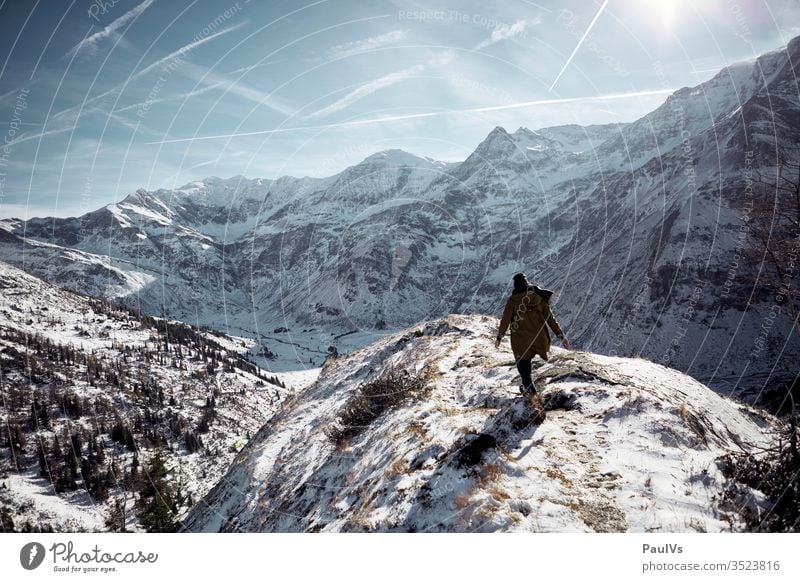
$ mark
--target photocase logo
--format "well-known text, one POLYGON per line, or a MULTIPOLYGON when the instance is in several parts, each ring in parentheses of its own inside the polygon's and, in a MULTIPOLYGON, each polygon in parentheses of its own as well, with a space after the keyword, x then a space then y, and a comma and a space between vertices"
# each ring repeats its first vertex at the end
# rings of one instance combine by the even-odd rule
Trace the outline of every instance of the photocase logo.
POLYGON ((45 549, 43 545, 37 542, 30 542, 23 546, 20 553, 20 562, 23 568, 27 570, 33 570, 41 565, 45 557, 45 549))

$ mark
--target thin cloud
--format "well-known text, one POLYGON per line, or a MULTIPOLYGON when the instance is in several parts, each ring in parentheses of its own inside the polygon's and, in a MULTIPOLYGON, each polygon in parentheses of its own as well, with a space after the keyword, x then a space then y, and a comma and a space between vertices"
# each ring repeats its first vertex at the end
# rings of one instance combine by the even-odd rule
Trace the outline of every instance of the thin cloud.
POLYGON ((116 114, 112 112, 108 114, 109 118, 114 120, 121 124, 124 127, 131 129, 137 133, 140 127, 140 123, 135 123, 129 120, 122 116, 116 114))
MULTIPOLYGON (((78 128, 78 124, 74 124, 55 129, 44 129, 40 131, 30 132, 23 133, 20 137, 6 144, 5 147, 13 147, 22 143, 68 132, 76 131, 78 128)), ((141 124, 141 122, 132 122, 125 118, 112 112, 107 112, 98 106, 87 110, 87 114, 96 112, 108 116, 122 125, 127 128, 138 132, 144 130, 153 135, 164 135, 160 132, 141 124)))
POLYGON ((136 110, 145 107, 149 107, 155 104, 160 103, 178 101, 184 101, 211 91, 217 89, 223 88, 229 83, 221 82, 220 83, 212 84, 190 91, 166 97, 162 97, 151 99, 147 101, 134 103, 114 110, 115 113, 119 113, 132 110, 136 110))
MULTIPOLYGON (((152 99, 118 108, 115 112, 122 112, 164 102, 186 100, 215 89, 221 89, 228 93, 258 104, 266 106, 284 115, 292 115, 296 114, 296 109, 286 101, 274 95, 253 88, 224 74, 216 73, 212 70, 188 61, 180 61, 180 67, 175 70, 186 78, 194 82, 198 87, 189 92, 171 96, 152 99)), ((205 42, 236 29, 242 25, 235 25, 198 41, 189 44, 160 59, 135 74, 132 79, 137 78, 170 61, 185 54, 205 42)), ((96 98, 101 98, 119 89, 121 84, 96 98)), ((248 70, 261 65, 252 65, 233 72, 248 70)))
POLYGON ((159 145, 175 143, 202 141, 220 139, 230 139, 238 137, 244 137, 302 131, 365 125, 395 121, 429 117, 433 117, 440 114, 436 112, 424 113, 383 117, 321 125, 297 127, 290 127, 239 133, 204 136, 199 136, 188 138, 182 138, 164 139, 159 141, 147 142, 147 145, 159 145))
MULTIPOLYGON (((197 47, 232 31, 243 24, 237 24, 200 39, 191 42, 166 55, 128 77, 125 81, 105 91, 86 100, 80 105, 73 106, 58 112, 51 116, 47 123, 56 122, 66 118, 68 123, 75 123, 77 111, 87 111, 87 108, 99 102, 103 99, 116 94, 136 80, 151 72, 155 69, 172 61, 176 62, 197 47)), ((128 106, 115 110, 122 111, 143 105, 145 103, 138 103, 133 106, 128 106)), ((182 71, 191 64, 181 60, 179 70, 182 71)), ((154 99, 151 103, 160 101, 154 99)))
POLYGON ((6 93, 0 94, 0 102, 4 101, 8 98, 13 96, 19 93, 20 91, 20 87, 9 90, 6 93))
POLYGON ((656 90, 627 93, 603 95, 584 97, 549 99, 485 107, 471 109, 467 111, 472 113, 524 108, 534 106, 573 103, 613 100, 651 96, 674 93, 675 89, 662 89, 656 90))
POLYGON ((337 45, 328 49, 328 56, 337 59, 346 58, 382 47, 397 43, 405 38, 407 33, 403 30, 395 30, 383 34, 337 45))
POLYGON ((188 169, 194 169, 205 166, 212 165, 219 163, 220 159, 220 156, 217 156, 216 158, 191 165, 188 169))
POLYGON ((252 71, 256 69, 280 63, 285 62, 290 59, 284 58, 278 59, 272 59, 268 61, 260 62, 251 65, 240 67, 228 72, 227 74, 232 75, 243 75, 252 71))
POLYGON ((476 45, 475 50, 480 50, 504 40, 511 39, 524 34, 530 25, 538 24, 538 20, 536 21, 519 20, 510 25, 501 24, 495 27, 489 38, 476 45))
POLYGON ((267 107, 284 115, 290 116, 296 114, 296 109, 287 101, 273 94, 262 91, 238 81, 231 79, 224 75, 216 73, 211 70, 189 62, 181 64, 180 73, 197 84, 220 86, 224 86, 226 93, 238 96, 244 99, 267 107))
MULTIPOLYGON (((201 45, 238 28, 242 24, 237 24, 200 39, 192 42, 155 61, 132 75, 124 82, 86 101, 84 105, 95 102, 103 98, 116 93, 123 88, 129 85, 134 81, 144 76, 160 66, 172 62, 176 62, 197 47, 201 45)), ((180 64, 185 65, 182 61, 180 64)))
POLYGON ((5 144, 4 147, 13 147, 22 143, 32 140, 66 132, 74 129, 72 126, 58 129, 49 130, 32 133, 28 132, 21 135, 20 137, 5 144))
POLYGON ((311 119, 326 117, 338 111, 347 107, 369 95, 419 74, 425 70, 425 65, 417 65, 382 76, 360 86, 335 102, 307 116, 311 119))
POLYGON ((192 42, 161 58, 147 66, 143 69, 135 73, 131 80, 138 78, 148 73, 159 66, 170 62, 180 58, 187 54, 195 48, 203 44, 235 30, 246 24, 242 22, 201 38, 192 42))
POLYGON ((449 64, 455 57, 455 53, 449 49, 439 53, 425 62, 383 76, 363 84, 335 102, 307 116, 310 119, 326 117, 338 111, 347 107, 369 95, 410 78, 417 76, 432 67, 437 67, 449 64))
MULTIPOLYGON (((335 102, 307 116, 308 119, 324 118, 351 105, 369 95, 407 79, 419 75, 429 67, 445 65, 453 60, 455 54, 451 51, 444 52, 424 63, 385 75, 360 86, 335 102)), ((338 51, 339 55, 344 55, 348 56, 396 41, 406 34, 400 30, 338 46, 331 49, 334 54, 338 51)), ((519 20, 509 25, 499 25, 494 29, 489 38, 478 44, 474 50, 479 50, 501 41, 517 37, 525 33, 528 27, 538 23, 538 21, 519 20)))
POLYGON ((144 0, 144 1, 112 22, 96 33, 82 40, 67 53, 67 57, 70 57, 82 50, 92 54, 96 51, 98 43, 105 39, 116 35, 116 31, 132 20, 136 18, 154 2, 154 0, 144 0))
POLYGON ((249 132, 180 138, 166 139, 154 142, 148 142, 148 145, 160 145, 164 144, 244 137, 302 131, 376 124, 422 118, 437 117, 445 115, 473 114, 477 113, 542 106, 599 101, 606 101, 636 98, 673 93, 675 89, 662 89, 658 90, 569 98, 549 99, 478 108, 389 116, 329 124, 254 131, 249 132))
MULTIPOLYGON (((418 75, 430 67, 448 65, 455 57, 455 52, 447 50, 424 63, 393 72, 363 84, 333 103, 307 116, 308 120, 323 118, 335 113, 376 92, 418 75)), ((529 25, 538 23, 538 21, 519 20, 510 25, 499 25, 495 28, 490 37, 477 45, 474 50, 478 50, 504 40, 516 37, 524 34, 529 25)), ((361 52, 402 37, 404 31, 393 31, 393 32, 351 43, 340 45, 331 50, 337 49, 341 53, 354 54, 357 49, 361 52)))

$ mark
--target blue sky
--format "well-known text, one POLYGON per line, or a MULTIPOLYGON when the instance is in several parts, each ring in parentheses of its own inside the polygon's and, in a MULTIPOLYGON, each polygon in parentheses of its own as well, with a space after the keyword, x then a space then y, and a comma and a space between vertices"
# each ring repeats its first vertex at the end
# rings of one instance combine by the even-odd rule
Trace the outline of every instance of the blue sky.
POLYGON ((447 161, 463 160, 494 126, 536 128, 569 123, 587 124, 631 121, 663 103, 668 91, 701 83, 725 65, 781 47, 800 32, 800 4, 795 0, 593 0, 559 2, 499 1, 214 1, 121 0, 19 1, 0 3, 0 147, 0 217, 65 216, 79 214, 125 197, 137 188, 176 187, 207 176, 277 177, 283 175, 329 176, 377 151, 394 147, 447 161))

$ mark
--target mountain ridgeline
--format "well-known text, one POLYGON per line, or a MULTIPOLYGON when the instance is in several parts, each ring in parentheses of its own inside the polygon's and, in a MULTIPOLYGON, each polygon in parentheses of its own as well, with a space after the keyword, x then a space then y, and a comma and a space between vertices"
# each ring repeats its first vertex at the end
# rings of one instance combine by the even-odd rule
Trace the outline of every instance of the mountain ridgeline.
POLYGON ((498 320, 485 316, 450 315, 391 334, 363 348, 326 362, 316 383, 284 401, 281 408, 237 455, 224 478, 189 512, 181 529, 194 532, 479 532, 506 531, 569 532, 711 532, 755 529, 773 511, 789 518, 789 529, 797 514, 764 498, 765 482, 742 480, 732 456, 749 454, 771 446, 779 425, 773 416, 715 393, 682 373, 639 358, 619 358, 555 348, 552 358, 533 372, 547 403, 544 423, 519 394, 511 353, 492 346, 498 320))
POLYGON ((497 126, 462 163, 444 163, 396 150, 382 151, 328 178, 228 179, 208 178, 171 190, 139 190, 122 200, 79 217, 0 221, 0 259, 58 284, 132 305, 146 313, 198 323, 255 339, 260 355, 273 353, 279 342, 293 346, 289 357, 322 363, 327 345, 318 346, 321 329, 333 336, 359 329, 363 341, 448 313, 497 313, 514 272, 525 269, 540 285, 555 289, 554 308, 573 343, 585 350, 619 356, 639 355, 685 372, 723 392, 731 392, 784 379, 800 355, 800 345, 784 306, 776 306, 771 290, 756 282, 759 262, 745 260, 742 224, 754 197, 765 193, 751 184, 754 173, 768 174, 777 161, 791 155, 800 117, 797 81, 800 43, 799 37, 782 50, 725 68, 706 83, 674 92, 663 105, 634 123, 508 131, 497 126))

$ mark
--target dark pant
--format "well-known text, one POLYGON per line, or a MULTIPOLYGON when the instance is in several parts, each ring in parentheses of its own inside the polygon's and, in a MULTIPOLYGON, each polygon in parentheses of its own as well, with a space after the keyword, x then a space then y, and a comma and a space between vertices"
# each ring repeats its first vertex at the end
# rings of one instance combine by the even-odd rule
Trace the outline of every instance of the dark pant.
POLYGON ((531 362, 532 358, 521 358, 516 360, 516 365, 526 391, 532 393, 537 391, 531 376, 532 367, 531 362))

